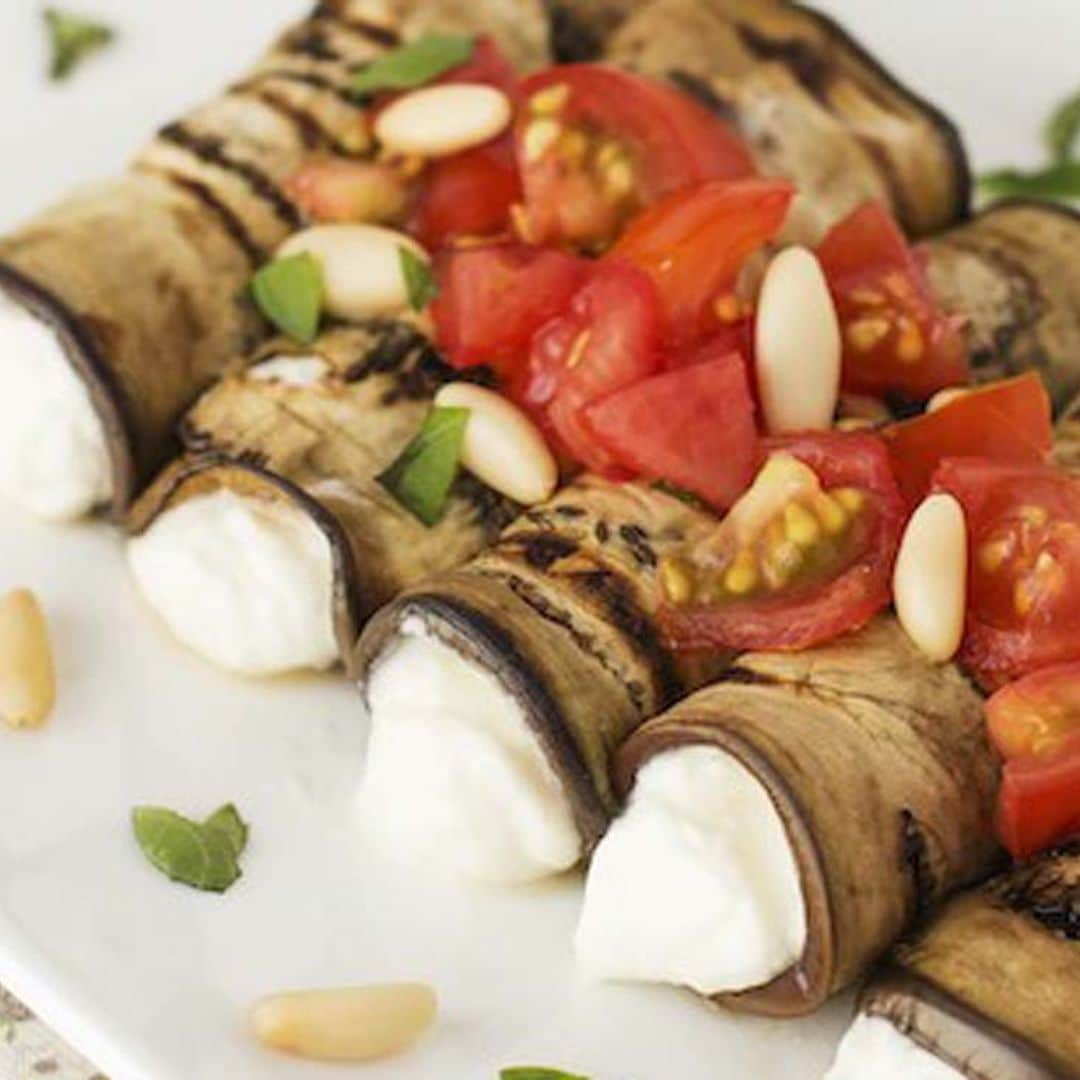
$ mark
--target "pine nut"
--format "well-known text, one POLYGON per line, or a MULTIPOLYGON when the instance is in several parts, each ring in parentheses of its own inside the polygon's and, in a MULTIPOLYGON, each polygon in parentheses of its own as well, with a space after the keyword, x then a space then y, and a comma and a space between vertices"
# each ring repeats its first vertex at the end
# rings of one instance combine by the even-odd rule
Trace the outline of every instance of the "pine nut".
POLYGON ((462 465, 497 492, 525 505, 533 505, 546 501, 554 493, 558 480, 558 465, 542 434, 525 413, 499 394, 487 389, 467 383, 453 383, 441 389, 434 400, 437 406, 467 408, 470 414, 464 437, 462 465))
POLYGON ((251 1014, 251 1022, 258 1040, 270 1048, 310 1059, 334 1061, 368 1061, 400 1053, 417 1040, 436 1018, 437 1002, 435 991, 425 984, 401 984, 292 992, 266 997, 257 1003, 251 1014))
POLYGON ((407 247, 426 263, 429 259, 422 247, 406 235, 383 227, 366 224, 335 224, 309 228, 290 237, 279 250, 279 255, 285 257, 308 252, 321 263, 324 276, 324 308, 329 314, 345 320, 358 320, 401 312, 408 304, 407 289, 401 266, 400 248, 407 247))
POLYGON ((948 387, 939 391, 928 401, 925 409, 926 413, 932 413, 971 393, 974 388, 962 386, 948 387))
POLYGON ((768 432, 779 433, 830 428, 839 394, 841 339, 836 311, 817 258, 805 248, 791 247, 777 255, 770 264, 762 284, 756 323, 756 360, 758 385, 768 432))
POLYGON ((34 594, 26 589, 16 589, 0 598, 0 717, 13 727, 38 727, 47 719, 55 702, 55 676, 51 646, 45 617, 34 594))
POLYGON ((512 116, 512 106, 506 94, 496 88, 481 84, 464 83, 431 86, 408 93, 383 110, 375 124, 375 133, 384 148, 400 153, 434 157, 447 156, 490 141, 506 129, 512 116))
POLYGON ((900 623, 917 648, 934 662, 945 662, 955 655, 963 636, 967 586, 967 527, 962 507, 955 497, 945 493, 932 495, 923 500, 909 521, 902 540, 894 572, 893 588, 895 605, 900 623))

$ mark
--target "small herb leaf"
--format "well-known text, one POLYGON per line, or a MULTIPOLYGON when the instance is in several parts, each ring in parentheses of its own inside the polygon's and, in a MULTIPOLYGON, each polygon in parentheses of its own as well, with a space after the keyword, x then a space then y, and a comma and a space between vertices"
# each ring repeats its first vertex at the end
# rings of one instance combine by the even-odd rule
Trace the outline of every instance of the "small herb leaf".
POLYGON ((225 892, 241 875, 238 858, 246 845, 248 829, 232 804, 223 807, 202 824, 192 821, 169 809, 149 806, 137 807, 132 812, 133 829, 140 848, 151 863, 170 879, 204 891, 225 892))
POLYGON ((470 36, 430 34, 379 58, 359 72, 354 78, 353 90, 360 95, 382 90, 408 89, 421 86, 454 68, 466 63, 472 56, 475 42, 470 36))
POLYGON ((1048 119, 1044 131, 1044 139, 1054 164, 1064 164, 1072 160, 1074 149, 1080 136, 1080 90, 1057 106, 1048 119))
POLYGON ((406 287, 409 305, 414 311, 423 312, 438 295, 438 286, 430 267, 410 248, 403 245, 398 248, 402 273, 406 287))
POLYGON ((379 482, 401 505, 428 527, 434 526, 441 519, 453 484, 458 474, 464 437, 470 410, 458 408, 434 408, 428 415, 419 433, 396 460, 379 478, 379 482))
POLYGON ((979 181, 981 187, 989 195, 1000 197, 1020 197, 1069 200, 1080 198, 1080 160, 1053 166, 1041 171, 1029 172, 1007 169, 983 175, 979 181))
POLYGON ((504 1068, 500 1073, 500 1080, 588 1080, 588 1078, 556 1069, 541 1067, 527 1067, 504 1068))
POLYGON ((324 280, 321 265, 315 257, 305 252, 271 262, 258 271, 251 283, 252 293, 261 312, 275 326, 290 337, 304 344, 313 342, 318 333, 321 306, 324 292, 324 280))
POLYGON ((91 53, 108 45, 114 38, 114 31, 105 24, 61 11, 55 8, 46 8, 43 14, 50 40, 52 54, 50 76, 55 82, 65 79, 85 57, 91 53))

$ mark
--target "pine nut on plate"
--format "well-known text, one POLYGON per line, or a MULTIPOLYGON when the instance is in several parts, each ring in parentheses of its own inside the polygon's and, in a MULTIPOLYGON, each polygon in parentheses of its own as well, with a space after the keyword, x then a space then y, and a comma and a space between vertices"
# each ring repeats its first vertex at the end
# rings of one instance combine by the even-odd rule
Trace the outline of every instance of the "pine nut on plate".
POLYGON ((55 700, 55 678, 52 651, 45 617, 35 595, 28 589, 16 589, 0 598, 0 718, 13 727, 38 727, 47 719, 55 700))
POLYGON ((467 408, 471 412, 465 433, 462 460, 464 467, 493 489, 524 505, 533 505, 546 501, 554 493, 558 480, 558 465, 542 434, 525 413, 496 392, 469 383, 459 382, 443 387, 436 397, 436 406, 467 408))
POLYGON ((767 428, 771 434, 826 429, 832 424, 839 392, 841 352, 841 339, 837 314, 822 271, 815 254, 797 245, 781 252, 770 263, 762 284, 755 327, 757 380, 767 428))
POLYGON ((348 320, 360 320, 380 315, 395 314, 405 309, 408 303, 407 287, 401 268, 400 248, 408 248, 426 263, 429 258, 420 245, 406 235, 384 227, 367 224, 331 224, 309 228, 291 236, 279 249, 279 257, 286 257, 306 253, 315 257, 321 264, 324 277, 324 308, 331 315, 348 320))
POLYGON ((370 1061, 400 1053, 409 1047, 434 1023, 437 1013, 437 996, 433 988, 418 982, 289 992, 266 997, 257 1002, 251 1013, 251 1025, 258 1040, 267 1047, 304 1058, 329 1061, 370 1061))
POLYGON ((383 147, 397 153, 427 157, 447 156, 489 141, 506 130, 512 115, 512 106, 506 94, 496 88, 481 84, 462 83, 427 87, 404 95, 380 113, 375 125, 375 133, 383 147))
POLYGON ((953 495, 942 493, 927 496, 912 515, 902 539, 895 567, 893 585, 895 607, 900 623, 915 645, 933 662, 945 662, 954 656, 962 640, 966 604, 968 552, 966 523, 963 508, 953 495))

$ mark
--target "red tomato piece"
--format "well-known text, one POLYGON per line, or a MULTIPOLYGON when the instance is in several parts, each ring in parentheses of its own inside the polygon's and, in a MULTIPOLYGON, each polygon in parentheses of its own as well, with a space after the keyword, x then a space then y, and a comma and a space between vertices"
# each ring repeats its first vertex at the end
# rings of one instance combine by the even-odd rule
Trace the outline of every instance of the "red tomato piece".
POLYGON ((957 398, 940 408, 907 421, 891 425, 882 430, 901 490, 910 504, 914 505, 926 494, 937 466, 947 457, 979 457, 992 460, 1025 464, 1039 464, 1046 461, 1052 446, 1052 415, 1049 397, 1038 375, 1033 372, 991 384, 957 398))
POLYGON ((588 426, 621 466, 650 479, 667 481, 700 496, 721 510, 729 507, 752 479, 760 452, 754 418, 754 406, 743 360, 736 352, 647 378, 587 408, 585 415, 588 426))
POLYGON ((1067 840, 1080 831, 1080 735, 1073 735, 1051 754, 1020 758, 1007 762, 1004 767, 998 805, 998 832, 1003 845, 1016 858, 1028 858, 1067 840))
POLYGON ((285 193, 303 212, 309 220, 321 223, 340 223, 395 220, 405 213, 411 193, 410 185, 396 170, 387 165, 343 157, 321 156, 310 159, 284 180, 282 186, 285 193))
POLYGON ((565 313, 545 324, 533 339, 526 386, 517 393, 530 409, 545 408, 548 419, 569 455, 587 468, 602 472, 616 472, 618 463, 589 428, 584 415, 585 407, 653 374, 659 367, 660 310, 651 281, 640 271, 616 261, 594 263, 585 284, 574 297, 565 313))
POLYGON ((642 269, 651 276, 657 286, 665 314, 667 340, 677 346, 718 331, 723 326, 719 310, 739 303, 733 292, 736 279, 748 256, 772 239, 780 229, 794 195, 794 187, 784 180, 715 181, 680 191, 656 204, 631 222, 612 254, 642 269))
POLYGON ((435 272, 440 291, 432 306, 437 342, 451 364, 459 369, 489 363, 506 374, 526 364, 531 338, 541 326, 564 310, 584 281, 589 264, 568 253, 553 249, 534 249, 516 243, 445 251, 436 261, 435 272))
POLYGON ((968 526, 970 548, 967 623, 959 660, 987 686, 997 686, 1039 668, 1080 658, 1080 479, 1053 467, 1001 464, 978 459, 946 459, 935 473, 932 489, 952 493, 963 505, 968 526))
POLYGON ((679 605, 669 594, 661 609, 663 624, 674 649, 709 648, 795 650, 806 649, 862 627, 889 603, 892 567, 903 523, 903 506, 882 441, 872 434, 831 432, 765 441, 764 448, 774 455, 713 536, 687 553, 687 563, 697 568, 691 601, 679 605), (808 466, 816 480, 809 490, 791 472, 790 457, 808 466), (719 576, 708 571, 716 552, 724 553, 719 576))
POLYGON ((590 64, 561 65, 530 77, 522 86, 527 99, 517 123, 516 137, 525 195, 519 226, 530 242, 567 244, 593 251, 603 250, 614 240, 626 220, 642 208, 675 191, 710 179, 748 177, 756 172, 747 147, 733 130, 686 94, 623 70, 590 64))
POLYGON ((871 202, 859 208, 828 232, 817 252, 837 306, 844 337, 843 387, 853 392, 882 396, 892 392, 922 401, 941 388, 969 382, 967 351, 959 320, 942 312, 933 296, 926 273, 886 208, 871 202))
POLYGON ((1043 756, 1057 752, 1073 736, 1080 733, 1080 663, 1073 662, 1044 668, 998 690, 986 703, 987 718, 992 741, 1002 757, 1009 760, 1032 756, 1043 756))

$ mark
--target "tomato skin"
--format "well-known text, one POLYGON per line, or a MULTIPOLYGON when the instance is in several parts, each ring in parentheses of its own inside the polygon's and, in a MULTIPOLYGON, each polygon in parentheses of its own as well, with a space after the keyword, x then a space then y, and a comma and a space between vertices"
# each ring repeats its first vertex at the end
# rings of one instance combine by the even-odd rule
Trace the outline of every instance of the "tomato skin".
POLYGON ((1023 757, 1007 762, 1004 768, 998 806, 998 832, 1003 845, 1016 859, 1025 859, 1070 839, 1080 828, 1080 735, 1073 735, 1057 751, 1048 755, 1023 757))
POLYGON ((682 368, 654 375, 590 406, 585 413, 588 426, 621 465, 646 478, 668 481, 705 499, 722 511, 731 505, 752 480, 759 453, 753 402, 743 360, 737 353, 728 353, 682 368))
POLYGON ((970 381, 966 344, 957 319, 942 312, 932 294, 923 264, 907 243, 890 213, 878 203, 867 203, 836 225, 819 245, 817 255, 828 280, 844 332, 843 389, 881 397, 894 392, 916 400, 924 400, 938 390, 970 381))
POLYGON ((576 293, 566 311, 543 326, 533 339, 526 385, 518 395, 529 409, 542 408, 568 455, 587 468, 619 478, 625 475, 613 456, 594 435, 585 418, 585 407, 653 374, 659 367, 660 311, 650 279, 635 269, 611 259, 593 264, 583 287, 576 293))
POLYGON ((658 203, 633 220, 611 254, 641 268, 654 279, 664 308, 667 342, 679 347, 721 329, 720 320, 714 309, 717 300, 732 293, 738 274, 749 255, 772 239, 782 225, 795 192, 790 182, 779 180, 715 181, 679 191, 658 203))
POLYGON ((459 369, 488 363, 505 373, 525 363, 532 335, 545 323, 560 313, 569 303, 587 276, 588 264, 566 252, 550 249, 534 249, 516 243, 446 251, 436 258, 435 272, 440 291, 432 306, 438 344, 450 363, 459 369))
POLYGON ((1049 397, 1039 375, 1030 373, 985 386, 950 402, 938 410, 887 427, 882 430, 900 487, 910 505, 915 505, 928 491, 935 471, 942 460, 949 457, 976 457, 1023 464, 1045 463, 1052 447, 1052 417, 1049 397))
POLYGON ((529 138, 530 126, 539 118, 527 104, 517 125, 517 143, 525 194, 524 212, 530 241, 543 244, 568 244, 594 250, 605 248, 614 238, 625 216, 679 189, 711 179, 754 176, 754 165, 746 145, 728 126, 691 98, 668 86, 625 71, 596 64, 568 64, 541 71, 523 82, 523 92, 529 103, 545 90, 563 86, 568 88, 567 100, 553 113, 549 110, 542 115, 556 120, 564 131, 573 130, 595 146, 606 141, 618 146, 632 173, 629 189, 613 192, 590 162, 561 154, 552 146, 537 155, 529 138))
POLYGON ((1073 736, 1080 733, 1080 662, 1071 662, 1042 669, 1005 686, 990 697, 986 704, 988 727, 996 749, 1004 759, 1009 760, 1032 756, 1043 756, 1057 752, 1073 736))
POLYGON ((1040 668, 1080 658, 1080 479, 1053 467, 1003 464, 977 459, 945 459, 934 475, 932 490, 950 492, 962 503, 968 525, 970 551, 967 620, 959 660, 986 687, 996 687, 1040 668), (989 561, 997 549, 1008 552, 999 565, 989 561), (1044 553, 1049 562, 1039 560, 1044 553))
POLYGON ((796 598, 779 595, 768 599, 684 608, 664 605, 660 614, 670 645, 677 650, 718 649, 797 651, 807 649, 861 628, 890 602, 891 573, 904 519, 903 503, 891 473, 886 449, 878 436, 861 433, 827 432, 764 440, 763 453, 784 450, 813 469, 826 491, 840 487, 856 487, 871 494, 875 511, 874 528, 859 558, 835 578, 796 598))

